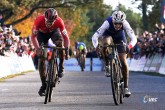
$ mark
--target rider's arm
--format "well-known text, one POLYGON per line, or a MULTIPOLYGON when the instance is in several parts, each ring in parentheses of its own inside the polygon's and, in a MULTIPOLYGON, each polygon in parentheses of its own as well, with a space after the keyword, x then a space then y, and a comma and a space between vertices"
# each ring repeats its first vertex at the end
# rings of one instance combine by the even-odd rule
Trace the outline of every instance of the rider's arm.
POLYGON ((134 33, 134 32, 129 23, 125 20, 123 24, 123 27, 124 29, 127 33, 131 40, 130 41, 128 45, 129 50, 130 49, 135 46, 135 45, 137 42, 137 38, 134 33))
POLYGON ((98 38, 103 35, 103 34, 105 31, 106 30, 109 28, 109 22, 107 20, 105 21, 104 22, 100 28, 98 29, 92 37, 92 42, 94 47, 96 48, 98 44, 98 38))
POLYGON ((64 24, 62 18, 60 21, 59 28, 64 40, 64 46, 69 48, 70 46, 70 41, 69 37, 67 33, 67 31, 64 24))
POLYGON ((38 50, 40 48, 39 45, 37 38, 38 30, 38 23, 39 25, 38 19, 36 19, 33 25, 31 37, 32 44, 33 44, 36 50, 38 50))

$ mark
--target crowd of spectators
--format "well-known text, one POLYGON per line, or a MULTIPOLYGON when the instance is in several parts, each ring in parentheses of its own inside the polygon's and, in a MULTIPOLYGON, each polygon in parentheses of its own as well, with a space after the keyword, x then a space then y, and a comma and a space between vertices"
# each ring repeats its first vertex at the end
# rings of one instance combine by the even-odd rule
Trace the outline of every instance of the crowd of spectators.
POLYGON ((24 55, 30 55, 28 56, 32 57, 34 64, 37 70, 38 59, 36 55, 36 53, 34 47, 31 42, 29 37, 21 37, 21 32, 19 32, 16 30, 11 27, 13 26, 0 26, 0 55, 3 56, 9 57, 11 56, 9 55, 16 54, 21 57, 24 55))
POLYGON ((150 58, 156 54, 158 54, 163 57, 165 54, 165 26, 162 22, 162 24, 160 24, 160 26, 157 24, 155 24, 155 31, 151 33, 151 32, 146 31, 145 30, 141 36, 137 36, 138 41, 134 48, 131 50, 130 55, 131 58, 141 58, 143 56, 147 57, 145 58, 150 58))
POLYGON ((24 54, 31 54, 32 51, 33 53, 34 48, 30 41, 29 37, 21 37, 20 35, 21 33, 16 30, 11 27, 13 26, 6 27, 8 26, 0 26, 0 55, 5 56, 10 56, 11 53, 15 53, 19 56, 22 56, 24 54))

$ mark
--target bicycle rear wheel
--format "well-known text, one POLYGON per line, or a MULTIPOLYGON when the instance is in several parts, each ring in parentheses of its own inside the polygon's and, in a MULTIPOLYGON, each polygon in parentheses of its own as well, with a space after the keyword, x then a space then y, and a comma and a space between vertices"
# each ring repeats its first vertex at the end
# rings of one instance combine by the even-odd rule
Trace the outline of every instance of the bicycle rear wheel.
POLYGON ((113 97, 114 101, 117 106, 120 102, 120 79, 119 75, 117 71, 118 68, 116 63, 114 59, 113 58, 110 62, 111 68, 111 82, 113 97))

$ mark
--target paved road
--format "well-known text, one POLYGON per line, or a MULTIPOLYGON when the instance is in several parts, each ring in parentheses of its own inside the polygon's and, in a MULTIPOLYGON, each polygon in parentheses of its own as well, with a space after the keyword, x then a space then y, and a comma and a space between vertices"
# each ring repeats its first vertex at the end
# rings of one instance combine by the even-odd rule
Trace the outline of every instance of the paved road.
POLYGON ((69 72, 61 79, 61 83, 54 90, 52 102, 47 104, 43 104, 44 100, 44 97, 40 97, 37 93, 40 86, 40 81, 39 76, 37 70, 36 72, 26 73, 28 74, 18 76, 8 79, 4 82, 0 82, 0 110, 165 110, 165 77, 154 76, 150 76, 139 73, 130 73, 130 87, 132 94, 130 98, 124 98, 124 104, 117 106, 114 104, 111 90, 110 79, 105 77, 102 72, 69 72))

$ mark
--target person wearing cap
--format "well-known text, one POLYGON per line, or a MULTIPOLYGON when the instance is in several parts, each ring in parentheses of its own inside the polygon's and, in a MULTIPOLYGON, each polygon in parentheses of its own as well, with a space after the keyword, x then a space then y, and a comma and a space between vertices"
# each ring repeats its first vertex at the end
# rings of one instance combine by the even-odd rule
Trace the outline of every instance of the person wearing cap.
MULTIPOLYGON (((124 81, 124 85, 125 91, 124 89, 125 95, 125 97, 129 97, 131 94, 130 89, 129 91, 128 87, 129 71, 127 62, 126 57, 127 59, 127 54, 130 49, 134 47, 137 42, 137 39, 135 35, 133 30, 130 25, 126 19, 126 17, 125 13, 119 10, 117 10, 113 12, 112 15, 107 18, 103 23, 100 28, 96 31, 92 37, 92 42, 94 47, 97 48, 98 44, 98 39, 101 35, 102 39, 102 41, 101 42, 103 46, 109 45, 113 41, 114 44, 118 44, 122 43, 127 44, 125 50, 125 47, 120 45, 118 46, 117 47, 117 51, 118 49, 119 57, 122 65, 123 71, 124 81), (130 38, 130 42, 128 44, 125 34, 125 30, 130 38)), ((106 64, 105 68, 105 72, 107 73, 108 63, 108 57, 106 53, 106 48, 105 46, 102 50, 103 55, 105 64, 106 64)), ((106 75, 107 77, 110 75, 106 75)))

